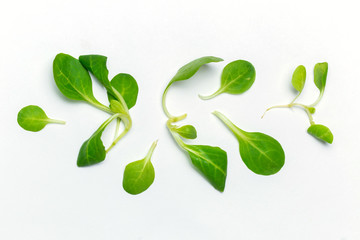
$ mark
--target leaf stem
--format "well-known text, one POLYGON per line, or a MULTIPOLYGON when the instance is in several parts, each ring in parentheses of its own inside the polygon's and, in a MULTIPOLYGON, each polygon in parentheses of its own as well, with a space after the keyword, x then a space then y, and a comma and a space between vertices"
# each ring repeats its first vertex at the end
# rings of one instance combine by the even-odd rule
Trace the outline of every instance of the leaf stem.
POLYGON ((119 113, 115 115, 118 115, 124 122, 125 128, 123 132, 116 138, 106 151, 107 154, 117 143, 121 138, 125 136, 127 132, 131 129, 132 123, 132 121, 129 115, 121 114, 119 113))
POLYGON ((49 124, 50 123, 61 124, 66 124, 66 122, 61 120, 52 119, 48 119, 49 124))
POLYGON ((151 158, 154 151, 157 145, 158 140, 157 140, 153 142, 152 145, 149 150, 145 158, 145 161, 148 162, 151 158))
POLYGON ((262 119, 268 111, 275 108, 290 108, 290 104, 285 104, 287 105, 276 105, 271 107, 267 109, 266 110, 261 117, 262 119))
POLYGON ((318 97, 314 103, 310 105, 308 106, 310 107, 315 107, 321 100, 324 94, 324 91, 320 91, 320 93, 318 97))
POLYGON ((205 96, 198 94, 199 98, 201 98, 203 100, 208 100, 213 98, 217 96, 222 93, 222 89, 221 88, 217 90, 217 91, 210 95, 206 96, 205 96))
POLYGON ((222 121, 233 133, 236 137, 241 137, 243 139, 247 137, 243 134, 244 131, 239 128, 229 120, 226 116, 221 113, 217 111, 211 112, 222 121))

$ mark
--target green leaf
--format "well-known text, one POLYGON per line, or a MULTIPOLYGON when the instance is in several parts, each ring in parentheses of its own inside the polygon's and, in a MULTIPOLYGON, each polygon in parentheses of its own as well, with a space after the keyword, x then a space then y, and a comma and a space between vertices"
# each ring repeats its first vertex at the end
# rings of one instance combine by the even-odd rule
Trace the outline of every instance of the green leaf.
POLYGON ((45 112, 38 106, 33 105, 29 105, 21 109, 18 114, 17 119, 18 124, 24 129, 28 131, 30 131, 37 132, 41 130, 49 123, 54 123, 65 124, 65 122, 64 121, 56 120, 48 118, 45 112))
POLYGON ((91 103, 98 103, 98 102, 93 95, 91 78, 87 70, 83 67, 79 61, 71 56, 66 54, 60 53, 55 58, 53 64, 53 73, 56 84, 61 92, 70 99, 75 100, 80 100, 87 101, 91 103))
POLYGON ((102 134, 105 129, 110 122, 114 119, 118 117, 118 114, 115 114, 105 121, 95 132, 90 138, 83 143, 80 149, 78 156, 77 162, 77 166, 81 167, 93 165, 101 162, 105 159, 106 155, 106 153, 105 148, 101 139, 102 134))
POLYGON ((198 169, 213 186, 216 189, 222 192, 224 191, 226 178, 227 174, 227 155, 225 151, 218 147, 215 147, 203 145, 189 145, 185 144, 184 148, 188 153, 194 166, 198 169))
POLYGON ((295 89, 300 93, 301 93, 304 87, 306 78, 306 69, 303 65, 299 65, 295 70, 292 77, 292 84, 295 89))
POLYGON ((119 101, 115 100, 110 100, 110 109, 115 113, 127 114, 126 111, 123 106, 119 101))
POLYGON ((109 80, 108 77, 109 72, 106 65, 107 61, 107 57, 100 55, 83 55, 79 57, 79 59, 80 63, 90 72, 95 76, 106 89, 112 93, 111 85, 109 80))
MULTIPOLYGON (((111 80, 111 85, 121 94, 125 101, 128 108, 129 109, 133 107, 136 103, 138 94, 138 85, 136 81, 130 74, 121 73, 117 75, 111 80)), ((110 94, 108 94, 108 97, 109 101, 116 99, 110 94)))
POLYGON ((240 146, 239 149, 241 157, 244 162, 249 169, 255 173, 262 175, 271 175, 276 173, 283 167, 285 160, 285 156, 284 151, 282 147, 278 141, 271 137, 265 134, 257 132, 247 132, 242 130, 235 125, 221 113, 215 111, 213 114, 223 121, 226 126, 231 130, 238 140, 240 146))
POLYGON ((223 59, 211 56, 205 56, 207 57, 202 57, 192 61, 189 63, 180 68, 176 74, 172 79, 169 84, 170 86, 173 82, 178 81, 186 80, 192 77, 200 68, 202 66, 209 63, 214 62, 218 62, 223 61, 223 59))
POLYGON ((190 125, 186 125, 178 128, 175 128, 174 131, 178 133, 181 137, 188 139, 195 139, 197 136, 197 132, 194 126, 190 125))
POLYGON ((255 76, 256 74, 254 66, 250 62, 243 60, 238 60, 230 63, 224 68, 222 73, 221 80, 221 85, 219 89, 214 93, 208 96, 203 96, 199 95, 199 97, 205 100, 210 99, 222 93, 236 94, 240 94, 248 90, 253 84, 255 80, 255 76))
POLYGON ((313 124, 308 128, 307 132, 313 136, 318 139, 326 142, 331 144, 333 141, 333 135, 329 128, 323 125, 317 124, 313 124))
POLYGON ((325 88, 327 76, 328 70, 328 63, 326 62, 322 63, 317 63, 314 68, 314 82, 316 86, 320 91, 321 92, 323 92, 325 88))
POLYGON ((149 188, 153 182, 155 177, 155 173, 154 168, 151 162, 151 157, 156 146, 157 142, 156 140, 152 145, 148 153, 144 159, 133 162, 127 165, 124 172, 123 181, 123 186, 124 190, 130 194, 136 195, 143 192, 149 188))

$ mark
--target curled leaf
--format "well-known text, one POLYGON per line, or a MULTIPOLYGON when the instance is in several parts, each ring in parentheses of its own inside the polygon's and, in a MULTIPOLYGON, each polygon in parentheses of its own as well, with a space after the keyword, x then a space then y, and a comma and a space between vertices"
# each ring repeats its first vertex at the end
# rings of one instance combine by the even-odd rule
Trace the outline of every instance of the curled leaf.
POLYGON ((318 139, 326 142, 331 144, 333 141, 333 135, 329 128, 323 125, 319 124, 314 124, 310 126, 307 131, 308 133, 318 139))

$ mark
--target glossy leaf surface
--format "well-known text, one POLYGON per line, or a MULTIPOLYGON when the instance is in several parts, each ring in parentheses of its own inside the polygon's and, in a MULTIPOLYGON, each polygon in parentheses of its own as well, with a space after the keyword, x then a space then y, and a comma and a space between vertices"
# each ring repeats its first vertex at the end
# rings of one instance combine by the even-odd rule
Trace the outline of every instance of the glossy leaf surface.
POLYGON ((328 70, 328 63, 326 62, 322 63, 317 63, 314 68, 314 82, 317 88, 322 92, 324 91, 326 83, 327 76, 328 70))
POLYGON ((314 124, 310 126, 307 131, 308 133, 318 139, 326 142, 331 144, 333 141, 333 135, 329 128, 323 125, 319 124, 314 124))
POLYGON ((31 131, 36 132, 41 130, 49 123, 56 123, 65 124, 65 122, 58 120, 49 119, 46 114, 40 107, 34 105, 30 105, 21 109, 18 114, 17 119, 18 124, 24 129, 28 131, 31 131))
POLYGON ((192 77, 200 68, 202 66, 209 63, 214 62, 218 62, 223 61, 223 59, 211 56, 205 56, 207 57, 202 57, 192 61, 179 69, 176 74, 172 79, 169 85, 174 82, 177 81, 187 80, 188 79, 192 77))
POLYGON ((265 134, 257 132, 247 132, 242 130, 235 125, 228 119, 222 114, 218 112, 213 112, 219 119, 223 121, 226 126, 231 130, 238 140, 239 144, 239 149, 241 157, 243 161, 249 169, 255 173, 262 175, 271 175, 276 173, 283 167, 285 160, 285 154, 283 149, 279 142, 275 139, 265 134))
POLYGON ((185 145, 185 149, 188 153, 194 166, 199 170, 214 187, 216 189, 222 192, 224 191, 227 173, 227 155, 225 151, 218 147, 215 147, 203 145, 185 145))
POLYGON ((230 63, 224 68, 222 73, 221 80, 221 85, 219 89, 213 94, 209 96, 199 96, 203 99, 210 99, 222 93, 236 94, 240 94, 246 91, 251 87, 255 80, 255 75, 256 75, 254 66, 250 62, 243 60, 238 60, 230 63))
POLYGON ((190 125, 187 125, 174 129, 175 133, 176 132, 182 137, 188 139, 195 139, 197 136, 197 132, 194 126, 190 125))
POLYGON ((151 157, 154 150, 156 146, 157 141, 154 142, 145 158, 131 163, 126 166, 123 177, 123 187, 125 191, 131 194, 138 194, 143 192, 150 187, 153 182, 155 177, 155 173, 154 168, 151 162, 151 157))
POLYGON ((60 53, 55 58, 53 64, 53 73, 56 84, 61 92, 70 99, 77 100, 82 100, 90 102, 98 102, 93 95, 92 84, 90 76, 88 72, 82 65, 79 61, 71 56, 66 54, 60 53))
MULTIPOLYGON (((111 81, 111 85, 121 94, 125 101, 129 110, 131 108, 136 104, 138 93, 138 85, 135 79, 129 74, 119 73, 121 74, 116 75, 111 81)), ((108 94, 109 101, 116 99, 110 94, 108 94)))
POLYGON ((299 92, 302 92, 303 89, 305 84, 306 78, 306 70, 304 66, 303 65, 299 65, 295 70, 292 77, 292 84, 295 89, 299 92))

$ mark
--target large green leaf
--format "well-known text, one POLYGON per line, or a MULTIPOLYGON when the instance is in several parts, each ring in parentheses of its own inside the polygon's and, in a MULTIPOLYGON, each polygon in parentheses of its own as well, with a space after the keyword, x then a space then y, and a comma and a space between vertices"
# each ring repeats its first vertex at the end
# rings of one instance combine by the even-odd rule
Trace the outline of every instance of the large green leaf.
POLYGON ((61 92, 67 97, 74 100, 82 100, 87 101, 91 103, 98 102, 93 95, 91 78, 88 72, 81 64, 78 60, 69 55, 63 53, 59 53, 55 58, 53 64, 53 73, 56 84, 61 92))
POLYGON ((226 178, 227 174, 227 155, 225 151, 218 147, 215 147, 203 145, 188 145, 186 144, 184 148, 188 153, 194 166, 199 170, 214 187, 216 189, 222 192, 224 191, 226 178))
POLYGON ((283 167, 285 160, 285 154, 283 149, 279 142, 273 138, 265 134, 257 132, 247 132, 242 130, 235 125, 227 118, 222 114, 215 111, 214 113, 219 119, 223 121, 226 126, 231 130, 236 137, 239 143, 239 149, 241 157, 244 162, 249 169, 255 173, 262 175, 271 175, 276 173, 283 167))

